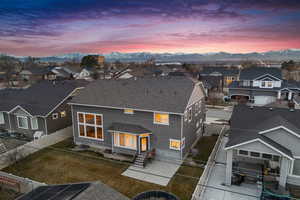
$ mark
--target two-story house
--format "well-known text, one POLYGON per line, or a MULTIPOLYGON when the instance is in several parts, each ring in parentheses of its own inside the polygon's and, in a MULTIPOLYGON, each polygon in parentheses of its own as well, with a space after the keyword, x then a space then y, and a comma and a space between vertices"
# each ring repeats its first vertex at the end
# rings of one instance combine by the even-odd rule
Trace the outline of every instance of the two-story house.
POLYGON ((43 81, 33 85, 27 89, 8 89, 0 90, 0 129, 13 133, 21 133, 31 139, 38 136, 50 134, 72 125, 72 120, 70 106, 67 104, 80 88, 81 90, 86 83, 87 82, 75 80, 77 81, 43 81))
POLYGON ((261 182, 263 177, 264 181, 278 183, 281 187, 286 187, 286 184, 300 185, 300 122, 299 124, 300 111, 283 108, 251 107, 244 105, 239 105, 234 107, 233 113, 230 122, 230 128, 228 141, 225 148, 227 156, 226 167, 226 183, 230 185, 237 180, 237 176, 244 176, 244 180, 249 177, 252 180, 261 182))
POLYGON ((201 85, 185 77, 178 78, 155 78, 107 80, 99 80, 90 84, 73 99, 70 104, 72 108, 73 118, 73 126, 74 142, 78 145, 82 144, 97 148, 109 149, 113 152, 132 155, 135 155, 155 149, 156 157, 161 157, 169 159, 182 160, 188 153, 190 149, 197 139, 202 134, 205 117, 204 93, 201 85))
MULTIPOLYGON (((250 68, 242 69, 240 73, 239 80, 234 82, 229 85, 229 94, 230 98, 238 100, 243 98, 257 105, 265 105, 274 102, 279 97, 277 96, 282 95, 278 93, 282 89, 283 83, 281 70, 278 68, 256 67, 250 68)), ((291 99, 291 96, 288 98, 291 99)))

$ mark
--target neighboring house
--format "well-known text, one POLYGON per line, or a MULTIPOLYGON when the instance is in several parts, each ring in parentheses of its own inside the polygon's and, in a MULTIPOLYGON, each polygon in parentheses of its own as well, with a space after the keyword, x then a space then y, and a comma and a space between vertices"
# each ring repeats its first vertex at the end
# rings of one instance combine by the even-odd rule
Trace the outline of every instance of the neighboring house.
POLYGON ((51 185, 41 186, 18 198, 15 200, 54 200, 52 199, 59 200, 129 200, 129 198, 120 193, 107 185, 104 184, 99 181, 95 182, 87 183, 73 183, 69 184, 51 185))
POLYGON ((239 70, 238 68, 220 67, 204 67, 202 71, 199 74, 199 80, 204 81, 202 82, 206 81, 210 82, 213 80, 217 81, 211 85, 222 85, 222 89, 224 87, 226 88, 234 81, 238 80, 239 74, 239 70), (210 78, 212 77, 220 77, 218 78, 210 78), (220 82, 221 79, 221 84, 220 82))
POLYGON ((94 67, 84 67, 78 75, 77 73, 76 79, 92 79, 95 74, 97 73, 97 69, 94 67))
POLYGON ((87 83, 84 81, 64 81, 60 82, 50 81, 43 81, 33 85, 27 89, 8 89, 0 90, 0 128, 12 132, 21 133, 32 139, 35 134, 45 135, 53 133, 60 129, 67 127, 71 125, 71 113, 70 108, 67 104, 76 93, 80 89, 87 83))
POLYGON ((104 149, 109 149, 113 152, 131 155, 136 155, 155 150, 156 156, 169 159, 182 160, 188 153, 192 146, 202 134, 205 115, 204 92, 199 82, 195 83, 186 78, 176 78, 153 78, 106 80, 99 80, 90 84, 75 97, 71 102, 73 117, 73 126, 74 142, 78 145, 82 144, 104 149))
MULTIPOLYGON (((229 87, 229 95, 231 99, 246 99, 251 102, 252 102, 256 105, 265 105, 274 102, 279 95, 281 99, 280 91, 285 88, 283 88, 283 82, 282 77, 281 70, 277 68, 255 67, 251 68, 248 68, 241 70, 239 80, 232 83, 229 87)), ((291 100, 291 95, 288 99, 291 100)))
POLYGON ((286 184, 300 185, 300 125, 299 121, 300 115, 300 110, 291 110, 283 108, 251 107, 244 105, 239 105, 234 107, 233 113, 230 122, 229 138, 225 148, 227 156, 226 169, 226 182, 229 186, 237 175, 241 175, 255 181, 262 181, 257 177, 261 177, 264 173, 264 181, 276 183, 278 181, 280 186, 286 187, 286 184))
POLYGON ((19 74, 22 79, 29 81, 33 81, 48 80, 55 80, 56 78, 56 74, 51 71, 51 68, 45 67, 33 67, 35 68, 26 69, 22 70, 19 74))

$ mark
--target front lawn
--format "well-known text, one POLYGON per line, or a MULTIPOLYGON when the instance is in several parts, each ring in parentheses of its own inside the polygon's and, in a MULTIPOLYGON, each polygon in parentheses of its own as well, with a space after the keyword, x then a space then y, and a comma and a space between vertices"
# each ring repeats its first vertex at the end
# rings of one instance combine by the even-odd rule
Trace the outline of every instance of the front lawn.
MULTIPOLYGON (((20 176, 30 178, 37 181, 52 184, 57 184, 90 181, 95 181, 99 180, 129 197, 132 197, 141 192, 154 189, 165 190, 173 193, 178 196, 181 200, 185 200, 190 199, 198 180, 197 178, 189 178, 192 177, 200 177, 203 171, 202 168, 182 165, 166 187, 137 180, 120 175, 129 167, 128 163, 105 160, 99 155, 88 152, 75 153, 66 150, 72 146, 71 140, 67 140, 52 146, 55 148, 47 148, 33 154, 13 165, 5 169, 4 171, 20 176)), ((200 148, 204 151, 198 159, 203 159, 209 155, 213 147, 215 139, 208 139, 208 137, 204 137, 199 142, 196 148, 200 148)))

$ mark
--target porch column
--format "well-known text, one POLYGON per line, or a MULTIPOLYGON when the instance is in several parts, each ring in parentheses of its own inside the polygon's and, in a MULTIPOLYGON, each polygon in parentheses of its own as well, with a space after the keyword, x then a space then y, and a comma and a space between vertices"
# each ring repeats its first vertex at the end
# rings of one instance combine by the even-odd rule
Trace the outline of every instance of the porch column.
POLYGON ((277 99, 281 99, 281 90, 278 91, 277 99))
POLYGON ((280 164, 280 170, 279 185, 285 188, 286 186, 287 177, 290 169, 290 160, 285 157, 282 157, 280 164))
POLYGON ((288 100, 291 100, 292 98, 292 93, 293 92, 289 91, 288 96, 288 100))
POLYGON ((227 185, 231 185, 232 173, 232 166, 233 150, 231 149, 229 150, 227 150, 226 153, 226 177, 225 184, 227 185))

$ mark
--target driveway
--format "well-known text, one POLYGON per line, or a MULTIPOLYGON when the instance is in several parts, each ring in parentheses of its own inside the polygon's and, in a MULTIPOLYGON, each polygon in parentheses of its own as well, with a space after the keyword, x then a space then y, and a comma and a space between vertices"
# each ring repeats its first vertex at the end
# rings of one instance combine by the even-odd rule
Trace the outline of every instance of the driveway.
POLYGON ((166 161, 153 160, 152 162, 147 164, 145 168, 142 168, 131 166, 124 172, 123 171, 122 175, 136 179, 143 181, 152 183, 164 186, 167 186, 169 182, 179 168, 180 167, 180 163, 176 163, 171 161, 170 162, 166 161))
POLYGON ((239 186, 234 185, 230 186, 224 186, 225 178, 226 164, 226 154, 224 149, 227 139, 225 136, 222 141, 221 146, 217 154, 216 163, 213 165, 211 174, 208 178, 207 185, 202 196, 201 200, 256 200, 260 198, 261 189, 260 189, 254 184, 247 184, 243 183, 239 186))
POLYGON ((232 112, 232 107, 226 107, 222 108, 207 108, 206 117, 206 123, 209 124, 221 124, 226 123, 230 120, 232 112))

